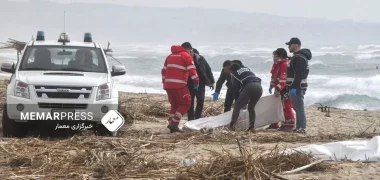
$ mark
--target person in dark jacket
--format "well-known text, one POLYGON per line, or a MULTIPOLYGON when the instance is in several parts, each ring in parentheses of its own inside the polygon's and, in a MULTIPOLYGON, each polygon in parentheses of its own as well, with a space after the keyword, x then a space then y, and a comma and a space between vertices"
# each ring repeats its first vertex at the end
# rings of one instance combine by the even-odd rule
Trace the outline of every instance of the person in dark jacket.
POLYGON ((226 112, 230 111, 234 100, 231 87, 231 81, 230 72, 229 67, 230 69, 231 62, 230 60, 226 60, 223 64, 223 69, 222 69, 219 77, 216 83, 216 85, 215 92, 211 95, 213 95, 213 100, 214 102, 218 100, 219 98, 220 92, 224 83, 227 81, 226 86, 227 86, 227 90, 224 103, 224 112, 226 112))
POLYGON ((197 49, 193 48, 193 58, 197 71, 200 81, 198 90, 196 90, 192 87, 194 87, 192 79, 189 76, 188 83, 188 87, 190 91, 191 97, 191 105, 187 113, 188 117, 188 121, 189 121, 201 118, 204 105, 205 95, 205 87, 207 86, 214 90, 214 86, 215 82, 211 68, 204 57, 200 55, 197 49), (197 99, 196 104, 195 113, 194 111, 195 98, 197 99))
POLYGON ((220 92, 224 83, 226 82, 227 90, 224 103, 224 112, 226 112, 230 111, 234 101, 235 100, 233 95, 232 88, 230 72, 230 67, 233 62, 235 62, 242 66, 243 66, 241 61, 237 60, 229 61, 231 60, 225 60, 223 64, 223 68, 217 81, 216 84, 215 92, 211 95, 213 95, 213 100, 214 102, 218 100, 219 98, 220 92))
POLYGON ((230 127, 233 131, 234 126, 238 119, 241 109, 248 104, 248 108, 250 125, 248 130, 254 129, 255 120, 256 116, 255 111, 255 107, 257 103, 261 97, 263 93, 261 83, 261 79, 254 74, 250 69, 241 65, 240 63, 235 62, 230 66, 231 76, 231 80, 234 98, 237 98, 233 111, 231 120, 230 127))
POLYGON ((312 57, 312 52, 308 49, 301 49, 301 42, 297 37, 289 39, 291 40, 285 44, 288 45, 290 53, 293 53, 293 57, 290 59, 287 72, 287 84, 288 88, 292 101, 293 107, 296 113, 296 127, 295 132, 300 133, 306 133, 306 117, 304 107, 304 96, 306 92, 308 86, 307 82, 307 78, 309 73, 309 67, 308 62, 312 57))

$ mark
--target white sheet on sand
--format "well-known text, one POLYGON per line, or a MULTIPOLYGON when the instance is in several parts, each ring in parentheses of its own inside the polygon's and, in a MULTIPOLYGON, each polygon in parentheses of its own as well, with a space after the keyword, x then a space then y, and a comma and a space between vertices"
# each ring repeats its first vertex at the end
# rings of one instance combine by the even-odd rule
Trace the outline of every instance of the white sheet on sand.
MULTIPOLYGON (((270 96, 265 96, 260 99, 257 104, 255 108, 256 116, 255 124, 255 128, 259 128, 276 122, 284 121, 283 107, 282 103, 281 98, 277 98, 273 95, 268 95, 270 96)), ((209 128, 216 128, 225 126, 229 126, 230 122, 231 122, 232 110, 231 111, 218 115, 219 116, 207 117, 187 122, 182 126, 187 130, 191 130, 198 131, 204 128, 208 129, 209 128)), ((236 130, 247 130, 249 126, 249 114, 247 110, 241 110, 238 121, 235 126, 236 130)))
POLYGON ((359 161, 380 162, 380 136, 376 136, 369 140, 355 141, 345 141, 335 142, 319 145, 313 144, 304 146, 297 148, 292 149, 287 151, 289 153, 299 151, 307 153, 311 153, 313 156, 321 158, 325 160, 343 160, 347 159, 348 160, 359 161))

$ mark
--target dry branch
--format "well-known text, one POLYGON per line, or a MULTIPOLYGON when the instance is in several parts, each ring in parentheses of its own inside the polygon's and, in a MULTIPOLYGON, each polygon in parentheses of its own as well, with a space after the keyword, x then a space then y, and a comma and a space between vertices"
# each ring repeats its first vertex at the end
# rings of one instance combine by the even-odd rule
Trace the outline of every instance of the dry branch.
POLYGON ((287 171, 280 174, 290 174, 295 173, 301 171, 302 171, 311 167, 314 165, 318 164, 323 162, 323 159, 321 159, 312 163, 298 168, 290 171, 287 171))
POLYGON ((18 51, 16 52, 21 52, 25 47, 27 43, 25 42, 19 41, 9 38, 9 40, 5 43, 0 43, 0 44, 4 44, 4 46, 0 47, 0 49, 14 49, 18 51))
MULTIPOLYGON (((234 179, 238 177, 244 177, 244 179, 268 179, 272 178, 281 179, 287 179, 273 173, 279 173, 306 165, 315 160, 313 158, 310 154, 299 153, 289 154, 285 154, 277 147, 270 153, 264 156, 254 156, 253 151, 246 147, 245 148, 239 139, 237 142, 240 154, 237 156, 225 151, 221 153, 215 152, 211 152, 214 154, 209 160, 204 160, 189 168, 184 172, 180 173, 177 177, 177 179, 234 179)), ((326 170, 326 165, 318 164, 313 164, 319 166, 308 170, 315 171, 322 171, 326 170)))

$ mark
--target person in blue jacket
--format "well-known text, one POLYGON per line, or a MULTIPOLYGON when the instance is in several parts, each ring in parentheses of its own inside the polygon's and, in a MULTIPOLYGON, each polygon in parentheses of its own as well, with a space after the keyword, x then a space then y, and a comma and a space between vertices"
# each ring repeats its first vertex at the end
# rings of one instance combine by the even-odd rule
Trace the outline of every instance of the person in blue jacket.
POLYGON ((242 64, 234 61, 230 67, 231 74, 231 79, 234 97, 236 100, 232 115, 230 126, 232 130, 239 117, 240 111, 243 108, 248 104, 248 108, 250 125, 248 130, 254 129, 255 119, 256 119, 255 108, 256 105, 263 93, 261 83, 261 79, 258 77, 247 67, 242 66, 242 64))

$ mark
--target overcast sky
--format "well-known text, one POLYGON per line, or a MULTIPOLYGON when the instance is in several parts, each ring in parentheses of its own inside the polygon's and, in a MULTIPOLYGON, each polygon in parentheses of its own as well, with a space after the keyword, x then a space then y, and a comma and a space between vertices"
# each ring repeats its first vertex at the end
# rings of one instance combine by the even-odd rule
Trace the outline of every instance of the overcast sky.
POLYGON ((81 2, 104 3, 111 3, 129 5, 163 7, 194 7, 211 8, 226 9, 238 11, 253 12, 258 12, 278 15, 298 17, 310 17, 325 18, 333 20, 353 19, 353 20, 357 21, 380 22, 380 9, 380 0, 50 0, 56 2, 81 2))

